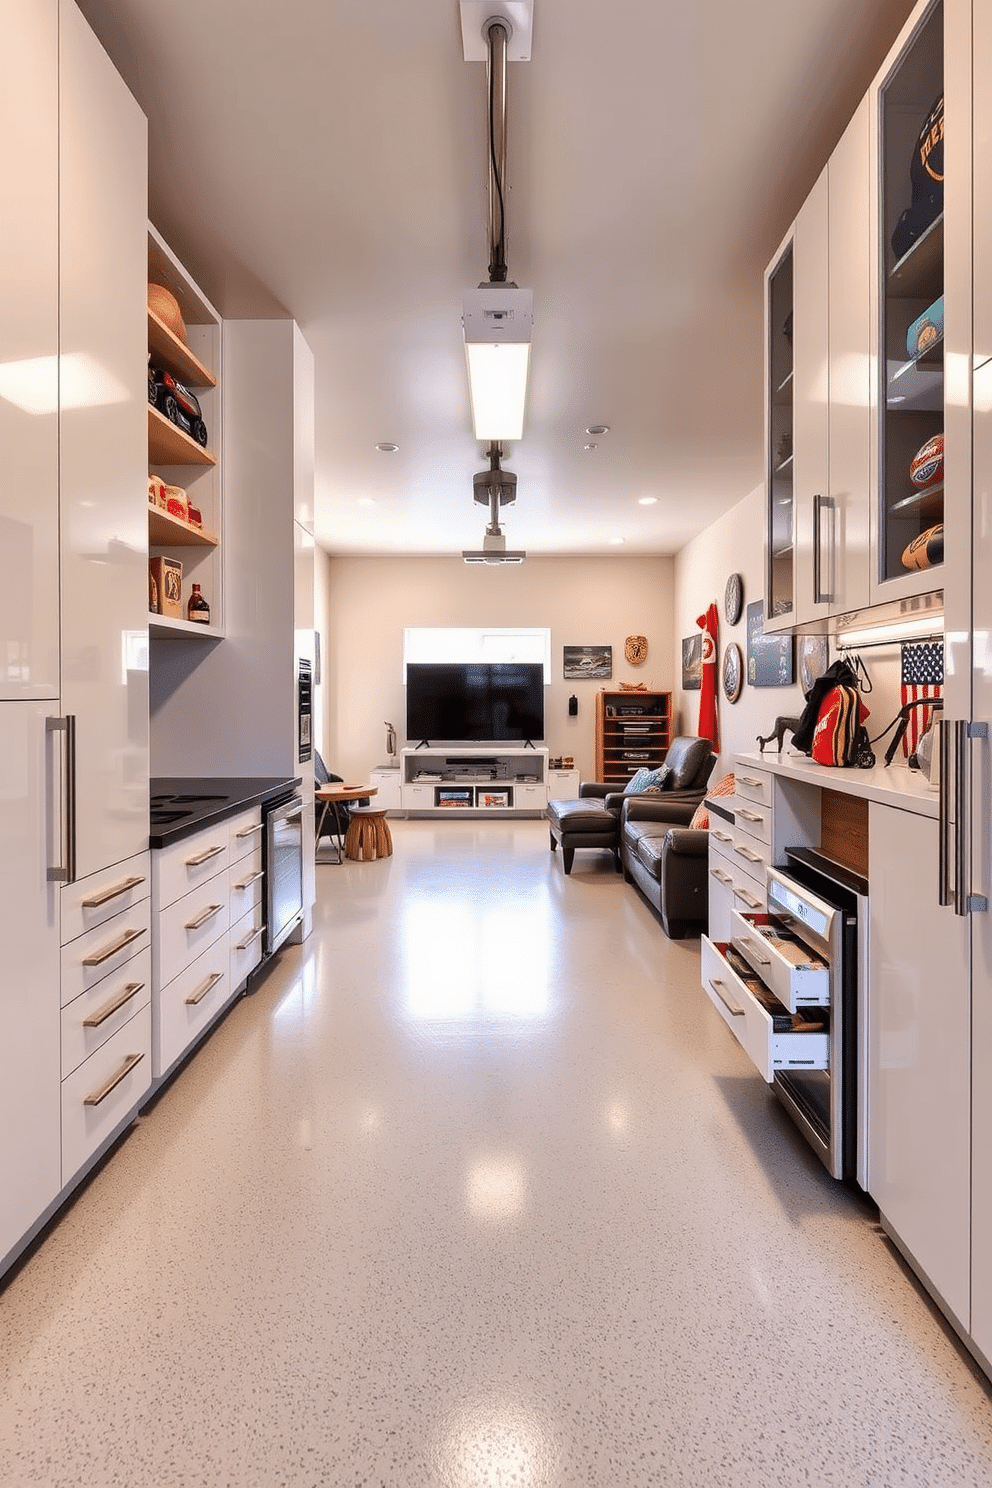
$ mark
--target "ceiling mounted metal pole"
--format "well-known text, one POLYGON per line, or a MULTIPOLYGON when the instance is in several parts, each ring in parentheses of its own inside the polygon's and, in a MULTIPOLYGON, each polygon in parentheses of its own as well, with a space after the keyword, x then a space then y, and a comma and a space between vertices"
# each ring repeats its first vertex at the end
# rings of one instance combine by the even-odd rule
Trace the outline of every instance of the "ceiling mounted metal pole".
POLYGON ((509 33, 504 23, 498 19, 491 21, 486 30, 489 109, 489 283, 504 283, 507 277, 505 246, 506 111, 506 68, 509 33))

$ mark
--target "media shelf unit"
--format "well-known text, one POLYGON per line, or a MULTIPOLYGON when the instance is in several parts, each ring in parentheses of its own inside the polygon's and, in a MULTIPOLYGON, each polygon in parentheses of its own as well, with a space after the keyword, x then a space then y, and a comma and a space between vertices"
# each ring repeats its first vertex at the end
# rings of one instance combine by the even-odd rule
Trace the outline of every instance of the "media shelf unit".
POLYGON ((438 745, 401 750, 401 808, 408 814, 438 816, 467 815, 480 816, 519 816, 544 814, 548 798, 548 748, 476 744, 469 746, 438 745))
POLYGON ((656 769, 663 763, 671 740, 672 712, 670 692, 644 692, 612 691, 605 689, 596 694, 595 740, 596 780, 624 785, 640 768, 656 769))

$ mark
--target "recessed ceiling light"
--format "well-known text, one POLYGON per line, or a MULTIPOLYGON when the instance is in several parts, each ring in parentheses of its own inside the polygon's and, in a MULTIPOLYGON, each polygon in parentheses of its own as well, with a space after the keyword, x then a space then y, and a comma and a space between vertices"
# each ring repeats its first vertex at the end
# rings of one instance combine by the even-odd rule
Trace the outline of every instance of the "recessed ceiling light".
POLYGON ((638 499, 638 504, 645 506, 649 506, 655 504, 657 504, 658 498, 653 496, 646 496, 638 499))
POLYGON ((593 442, 594 443, 586 443, 583 447, 585 451, 593 451, 598 448, 598 444, 593 442))
POLYGON ((587 427, 585 431, 588 435, 597 436, 608 434, 610 431, 610 426, 603 424, 595 424, 587 427))
POLYGON ((370 507, 376 504, 374 498, 366 497, 358 498, 358 504, 364 507, 370 507))
POLYGON ((623 537, 613 537, 609 539, 609 545, 620 545, 624 544, 625 540, 623 537))
POLYGON ((399 447, 397 443, 385 441, 376 444, 375 448, 378 452, 385 453, 398 453, 399 447))

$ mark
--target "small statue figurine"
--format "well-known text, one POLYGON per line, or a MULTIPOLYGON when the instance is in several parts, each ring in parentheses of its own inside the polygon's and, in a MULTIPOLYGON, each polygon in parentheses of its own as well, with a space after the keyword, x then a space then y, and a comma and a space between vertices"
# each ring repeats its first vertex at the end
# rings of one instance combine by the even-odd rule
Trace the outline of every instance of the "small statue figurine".
POLYGON ((798 727, 799 723, 798 717, 777 716, 772 730, 767 737, 757 736, 757 741, 759 745, 759 752, 763 753, 765 745, 775 739, 777 751, 782 752, 786 732, 794 733, 798 727))

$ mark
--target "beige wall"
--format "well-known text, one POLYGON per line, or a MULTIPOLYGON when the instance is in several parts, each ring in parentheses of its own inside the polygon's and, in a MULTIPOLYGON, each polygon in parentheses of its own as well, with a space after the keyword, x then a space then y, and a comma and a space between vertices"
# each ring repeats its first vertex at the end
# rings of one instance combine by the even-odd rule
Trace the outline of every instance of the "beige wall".
POLYGON ((317 626, 322 632, 324 679, 321 691, 320 751, 333 772, 358 779, 385 759, 385 719, 394 722, 403 745, 405 704, 402 674, 402 633, 405 626, 550 626, 552 634, 552 679, 546 699, 546 742, 552 755, 573 755, 583 778, 593 778, 595 693, 604 683, 562 679, 562 645, 613 645, 613 687, 623 679, 670 691, 676 683, 673 619, 674 560, 667 558, 530 559, 520 566, 470 566, 449 558, 326 558, 318 563, 315 584, 317 626), (644 665, 633 669, 623 660, 623 641, 632 632, 648 637, 649 657, 644 665), (578 717, 569 718, 566 704, 574 691, 579 701, 578 717))

